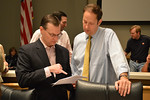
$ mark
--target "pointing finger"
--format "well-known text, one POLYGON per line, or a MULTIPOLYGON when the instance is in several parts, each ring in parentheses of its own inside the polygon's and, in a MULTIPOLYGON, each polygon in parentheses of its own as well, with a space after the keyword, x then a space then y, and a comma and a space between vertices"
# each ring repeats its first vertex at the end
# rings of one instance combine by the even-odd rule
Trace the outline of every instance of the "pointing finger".
POLYGON ((60 72, 66 75, 69 74, 63 70, 60 71, 60 72))

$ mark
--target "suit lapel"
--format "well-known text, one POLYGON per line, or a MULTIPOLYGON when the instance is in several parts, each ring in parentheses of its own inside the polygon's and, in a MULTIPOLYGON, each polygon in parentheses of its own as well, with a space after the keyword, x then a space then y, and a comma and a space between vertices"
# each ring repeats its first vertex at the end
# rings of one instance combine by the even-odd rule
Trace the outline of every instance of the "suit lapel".
POLYGON ((34 53, 38 53, 37 54, 45 66, 49 66, 50 64, 46 51, 43 45, 40 40, 37 40, 36 43, 36 52, 34 53))
POLYGON ((55 47, 56 59, 56 63, 60 63, 61 61, 61 57, 60 59, 61 55, 60 54, 62 53, 61 50, 60 50, 58 45, 56 43, 55 47))
MULTIPOLYGON (((55 52, 56 52, 56 61, 57 63, 61 64, 62 67, 63 67, 63 70, 67 69, 65 67, 67 67, 66 63, 65 63, 66 60, 65 60, 66 59, 62 53, 64 53, 64 52, 62 52, 62 48, 60 46, 56 44, 55 46, 55 52)), ((60 79, 60 78, 63 78, 66 77, 66 75, 62 73, 61 74, 58 74, 56 75, 56 80, 60 79)), ((67 70, 66 70, 67 71, 67 70)), ((67 73, 68 73, 68 72, 67 73)))

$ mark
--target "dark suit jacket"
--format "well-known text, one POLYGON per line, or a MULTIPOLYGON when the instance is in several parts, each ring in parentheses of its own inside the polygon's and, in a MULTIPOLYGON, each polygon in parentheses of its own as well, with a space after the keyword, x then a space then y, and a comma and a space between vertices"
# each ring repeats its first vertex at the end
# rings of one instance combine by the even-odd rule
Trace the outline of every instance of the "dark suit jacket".
POLYGON ((64 72, 65 70, 68 74, 69 75, 61 74, 57 74, 55 79, 53 75, 53 73, 51 77, 46 78, 44 70, 44 68, 51 65, 50 63, 44 47, 40 40, 39 40, 34 43, 29 44, 22 46, 19 50, 17 66, 16 73, 17 80, 20 86, 23 87, 35 88, 36 100, 67 100, 67 93, 66 88, 70 87, 71 85, 70 86, 66 85, 52 86, 51 84, 62 78, 63 78, 67 77, 71 75, 71 71, 69 62, 69 53, 67 49, 61 46, 56 44, 55 46, 56 58, 56 63, 60 63, 62 65, 64 72))

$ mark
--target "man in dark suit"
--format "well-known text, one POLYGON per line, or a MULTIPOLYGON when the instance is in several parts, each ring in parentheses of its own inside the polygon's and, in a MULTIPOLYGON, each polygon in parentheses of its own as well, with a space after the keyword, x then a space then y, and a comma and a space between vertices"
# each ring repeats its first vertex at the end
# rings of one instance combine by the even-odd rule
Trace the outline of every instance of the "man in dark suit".
POLYGON ((23 87, 35 88, 35 99, 38 100, 68 100, 67 91, 67 89, 72 89, 72 85, 64 85, 52 86, 52 82, 53 83, 60 79, 67 77, 71 75, 71 71, 69 62, 69 51, 65 48, 57 44, 56 43, 58 39, 61 35, 60 28, 60 24, 57 17, 52 14, 53 15, 49 14, 45 16, 44 16, 41 22, 40 30, 42 35, 40 39, 33 43, 22 46, 19 50, 17 66, 16 72, 17 80, 20 86, 23 87))

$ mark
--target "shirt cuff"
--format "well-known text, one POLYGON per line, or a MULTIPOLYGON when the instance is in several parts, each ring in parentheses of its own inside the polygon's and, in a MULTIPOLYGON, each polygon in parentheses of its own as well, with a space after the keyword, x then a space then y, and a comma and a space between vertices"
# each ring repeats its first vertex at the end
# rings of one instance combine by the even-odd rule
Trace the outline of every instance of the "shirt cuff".
POLYGON ((47 78, 51 76, 52 76, 50 72, 50 71, 49 67, 45 67, 44 69, 46 77, 47 78))

